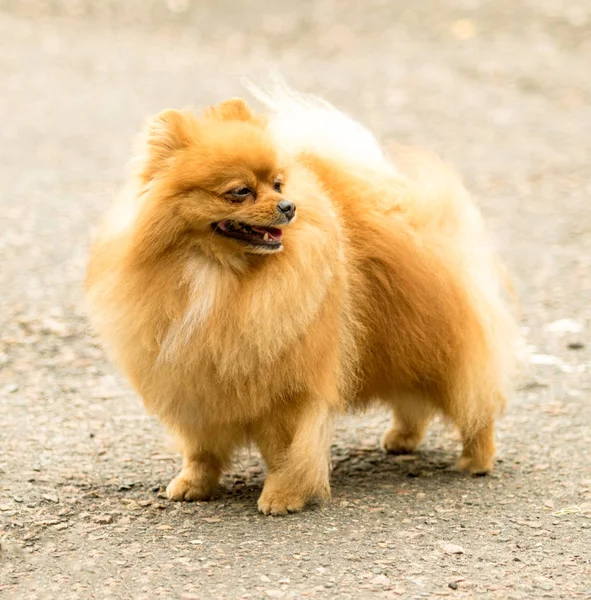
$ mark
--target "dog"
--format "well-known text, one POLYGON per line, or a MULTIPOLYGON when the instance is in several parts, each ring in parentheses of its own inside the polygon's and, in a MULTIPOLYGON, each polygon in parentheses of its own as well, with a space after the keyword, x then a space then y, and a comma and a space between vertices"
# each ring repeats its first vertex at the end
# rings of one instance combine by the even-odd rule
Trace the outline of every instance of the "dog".
POLYGON ((111 354, 151 412, 174 433, 182 445, 183 467, 166 489, 169 499, 191 501, 210 499, 237 449, 254 443, 269 467, 257 508, 264 514, 278 515, 301 510, 310 499, 329 499, 331 420, 335 414, 379 402, 393 411, 393 426, 383 435, 382 446, 389 453, 410 453, 421 443, 431 419, 438 413, 459 429, 464 447, 456 467, 473 474, 485 474, 494 467, 494 421, 504 407, 513 368, 514 318, 504 295, 504 270, 489 242, 482 218, 455 173, 431 154, 403 148, 394 164, 367 129, 322 100, 280 88, 270 91, 254 90, 266 111, 256 113, 242 98, 233 98, 196 114, 186 110, 165 110, 150 120, 140 140, 129 181, 108 213, 93 243, 85 284, 91 320, 111 354))

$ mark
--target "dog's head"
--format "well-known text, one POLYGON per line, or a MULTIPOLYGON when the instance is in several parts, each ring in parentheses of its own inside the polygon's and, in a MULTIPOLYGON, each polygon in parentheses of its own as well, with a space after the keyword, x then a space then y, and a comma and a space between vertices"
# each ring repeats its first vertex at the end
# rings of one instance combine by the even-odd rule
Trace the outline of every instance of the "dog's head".
POLYGON ((165 110, 150 121, 137 158, 139 177, 146 200, 140 219, 140 227, 155 244, 162 245, 164 238, 175 240, 184 239, 207 253, 220 257, 229 254, 269 254, 281 251, 283 246, 283 229, 295 219, 296 207, 284 191, 288 184, 287 166, 280 159, 276 145, 267 131, 264 120, 254 115, 242 99, 232 99, 209 109, 198 117, 186 111, 165 110))

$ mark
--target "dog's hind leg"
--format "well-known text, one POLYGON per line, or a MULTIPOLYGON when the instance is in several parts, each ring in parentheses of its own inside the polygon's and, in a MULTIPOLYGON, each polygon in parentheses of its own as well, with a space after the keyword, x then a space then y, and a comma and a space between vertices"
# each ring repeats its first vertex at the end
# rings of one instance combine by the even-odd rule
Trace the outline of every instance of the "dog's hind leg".
POLYGON ((444 412, 455 423, 459 430, 462 438, 463 448, 462 454, 456 463, 457 468, 468 472, 474 475, 484 475, 493 469, 495 454, 495 442, 494 438, 495 420, 505 403, 504 395, 497 389, 481 385, 465 393, 462 402, 457 402, 461 395, 456 394, 456 402, 447 403, 444 412))
POLYGON ((388 453, 397 454, 404 454, 413 452, 422 441, 435 411, 434 407, 420 396, 405 395, 392 402, 393 414, 393 426, 385 432, 382 438, 381 445, 388 453))
POLYGON ((467 471, 474 475, 484 475, 491 471, 493 467, 495 454, 494 431, 494 419, 490 422, 474 431, 470 428, 462 430, 463 449, 462 453, 456 464, 458 469, 467 471))

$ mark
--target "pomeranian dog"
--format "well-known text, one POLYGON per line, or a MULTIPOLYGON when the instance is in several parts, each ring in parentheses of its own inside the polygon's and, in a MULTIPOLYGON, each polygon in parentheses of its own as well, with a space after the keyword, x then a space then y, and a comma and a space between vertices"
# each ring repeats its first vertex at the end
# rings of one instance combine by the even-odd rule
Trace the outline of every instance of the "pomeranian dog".
POLYGON ((485 474, 494 466, 494 420, 504 405, 512 366, 513 319, 502 297, 503 271, 486 238, 481 216, 453 172, 432 156, 404 149, 395 165, 387 159, 371 133, 324 101, 280 89, 255 92, 268 110, 258 115, 241 99, 231 99, 196 115, 188 111, 164 110, 149 122, 137 153, 132 177, 106 218, 93 246, 86 281, 87 297, 94 326, 148 408, 180 439, 184 466, 166 489, 171 500, 205 500, 212 496, 236 449, 252 443, 260 449, 269 471, 257 506, 262 513, 277 515, 300 510, 311 498, 329 498, 331 418, 339 411, 380 402, 393 410, 393 426, 383 435, 382 446, 390 453, 410 453, 421 443, 431 418, 439 413, 460 430, 464 448, 456 466, 473 474, 485 474))

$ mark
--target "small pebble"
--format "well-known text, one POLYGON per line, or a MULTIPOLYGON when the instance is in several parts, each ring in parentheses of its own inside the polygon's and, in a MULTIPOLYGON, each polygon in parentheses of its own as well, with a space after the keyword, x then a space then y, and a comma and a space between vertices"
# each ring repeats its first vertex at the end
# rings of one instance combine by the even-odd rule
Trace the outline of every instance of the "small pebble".
POLYGON ((93 518, 93 521, 97 523, 98 524, 109 524, 113 522, 113 517, 110 515, 100 515, 93 518))
POLYGON ((464 554, 465 552, 464 548, 458 545, 451 543, 442 543, 441 546, 443 550, 446 554, 464 554))
POLYGON ((389 586, 391 583, 390 579, 385 575, 381 574, 374 577, 371 581, 371 583, 376 586, 380 586, 385 587, 389 586))

